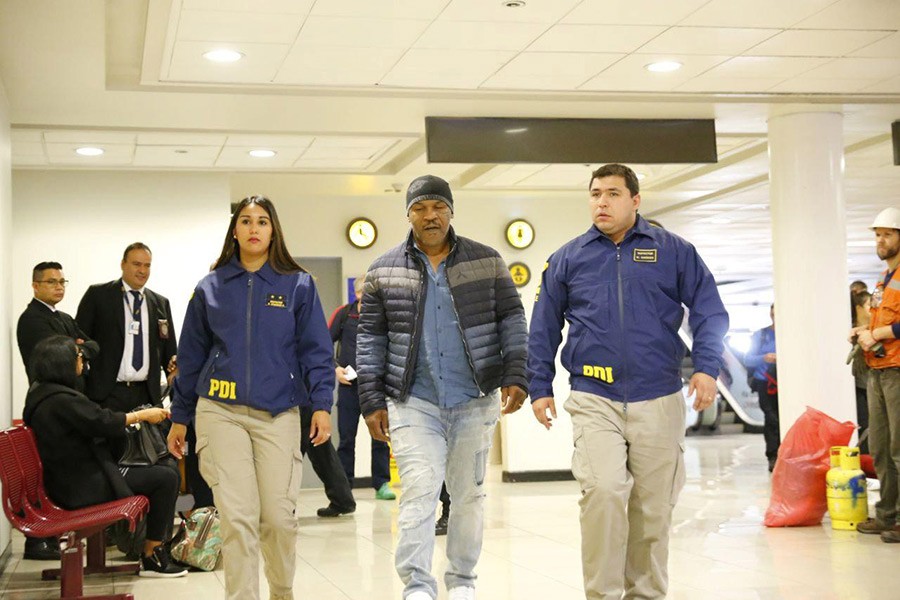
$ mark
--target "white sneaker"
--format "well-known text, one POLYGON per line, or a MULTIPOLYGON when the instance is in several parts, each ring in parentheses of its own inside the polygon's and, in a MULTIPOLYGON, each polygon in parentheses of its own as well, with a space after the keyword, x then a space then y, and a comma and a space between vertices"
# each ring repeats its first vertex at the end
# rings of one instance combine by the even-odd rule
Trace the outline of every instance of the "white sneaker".
POLYGON ((459 586, 449 590, 449 600, 475 600, 475 587, 459 586))
POLYGON ((431 596, 427 592, 421 591, 416 591, 407 596, 406 596, 405 600, 433 600, 431 596))

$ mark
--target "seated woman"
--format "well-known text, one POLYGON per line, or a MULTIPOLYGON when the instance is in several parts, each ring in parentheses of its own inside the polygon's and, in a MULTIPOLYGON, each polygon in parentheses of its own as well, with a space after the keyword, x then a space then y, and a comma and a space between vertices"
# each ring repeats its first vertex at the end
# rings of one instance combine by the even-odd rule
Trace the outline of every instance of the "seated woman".
POLYGON ((169 467, 160 465, 120 468, 113 459, 103 438, 124 437, 126 426, 137 422, 158 423, 168 417, 168 410, 153 408, 124 413, 102 408, 75 389, 77 378, 83 371, 83 355, 70 337, 54 336, 39 342, 33 351, 30 367, 35 379, 27 394, 23 417, 25 423, 33 429, 43 466, 45 486, 50 498, 62 508, 75 509, 138 494, 148 497, 147 533, 139 575, 145 577, 179 577, 187 574, 186 570, 171 563, 168 551, 161 543, 172 521, 180 482, 178 474, 169 467))

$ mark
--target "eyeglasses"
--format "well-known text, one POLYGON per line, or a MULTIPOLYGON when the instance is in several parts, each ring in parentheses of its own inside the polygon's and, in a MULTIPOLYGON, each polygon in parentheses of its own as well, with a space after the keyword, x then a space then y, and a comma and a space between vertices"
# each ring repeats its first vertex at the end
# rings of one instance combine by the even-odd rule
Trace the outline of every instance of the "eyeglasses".
POLYGON ((47 280, 37 280, 36 283, 43 283, 47 284, 52 287, 60 286, 65 287, 70 283, 70 280, 64 279, 49 279, 47 280))

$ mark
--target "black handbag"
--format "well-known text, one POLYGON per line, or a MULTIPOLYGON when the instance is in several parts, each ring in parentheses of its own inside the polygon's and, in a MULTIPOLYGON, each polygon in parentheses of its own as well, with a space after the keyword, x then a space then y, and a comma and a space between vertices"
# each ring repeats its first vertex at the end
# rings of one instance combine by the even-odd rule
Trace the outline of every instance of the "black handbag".
MULTIPOLYGON (((119 466, 151 466, 170 455, 168 451, 166 440, 159 425, 145 422, 126 426, 126 440, 124 453, 118 462, 119 466)), ((135 411, 152 407, 149 405, 136 407, 135 411)))

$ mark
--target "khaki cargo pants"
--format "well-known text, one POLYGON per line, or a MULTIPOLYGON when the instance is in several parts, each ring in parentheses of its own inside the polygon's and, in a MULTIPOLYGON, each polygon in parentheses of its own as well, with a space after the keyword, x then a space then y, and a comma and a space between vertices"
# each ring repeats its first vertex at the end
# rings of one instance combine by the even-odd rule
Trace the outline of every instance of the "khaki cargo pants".
POLYGON ((584 392, 573 391, 564 406, 572 418, 574 437, 572 470, 582 489, 581 507, 582 555, 585 597, 589 600, 631 598, 661 599, 665 597, 668 583, 667 569, 669 533, 672 511, 684 482, 684 460, 685 402, 681 392, 651 400, 625 404, 584 392))

